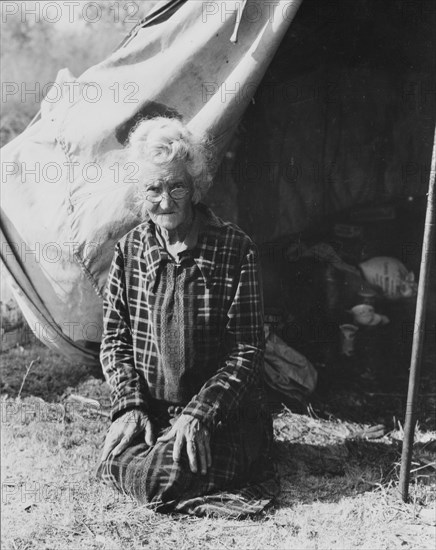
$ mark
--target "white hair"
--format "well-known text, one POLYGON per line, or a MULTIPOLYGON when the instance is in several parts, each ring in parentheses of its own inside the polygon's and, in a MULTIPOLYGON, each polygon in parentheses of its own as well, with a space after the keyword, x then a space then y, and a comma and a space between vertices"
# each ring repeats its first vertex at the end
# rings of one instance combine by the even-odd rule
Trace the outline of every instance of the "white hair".
POLYGON ((206 194, 212 184, 212 149, 209 138, 205 135, 198 135, 192 132, 179 120, 175 118, 157 117, 146 119, 139 122, 130 133, 129 140, 130 157, 136 162, 142 162, 149 163, 155 166, 170 164, 175 161, 183 162, 190 177, 193 188, 193 202, 198 203, 206 194))

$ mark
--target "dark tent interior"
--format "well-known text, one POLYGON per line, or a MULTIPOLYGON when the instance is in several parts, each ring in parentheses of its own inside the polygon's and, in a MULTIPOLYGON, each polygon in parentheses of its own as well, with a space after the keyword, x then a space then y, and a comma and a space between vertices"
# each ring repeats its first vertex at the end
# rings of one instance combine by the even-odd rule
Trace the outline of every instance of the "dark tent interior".
MULTIPOLYGON (((342 355, 338 325, 352 322, 349 309, 360 302, 365 288, 361 275, 338 269, 339 262, 358 268, 360 263, 377 256, 398 258, 418 279, 436 109, 436 36, 434 30, 436 3, 429 1, 376 0, 338 1, 304 0, 243 119, 231 147, 223 161, 209 202, 218 214, 235 221, 260 244, 267 319, 286 342, 314 362, 319 372, 319 391, 330 392, 332 411, 339 402, 349 399, 351 416, 357 398, 353 401, 351 388, 367 388, 366 397, 359 396, 355 418, 387 416, 398 406, 385 396, 406 391, 416 297, 388 300, 378 294, 375 309, 391 320, 386 326, 361 327, 355 341, 355 355, 351 358, 342 355), (335 258, 304 254, 311 245, 325 243, 335 258), (379 395, 384 395, 384 412, 379 414, 379 395)), ((434 304, 427 319, 425 363, 434 363, 434 304)), ((430 398, 424 417, 434 424, 433 403, 430 398)), ((227 91, 244 94, 244 90, 227 91)))

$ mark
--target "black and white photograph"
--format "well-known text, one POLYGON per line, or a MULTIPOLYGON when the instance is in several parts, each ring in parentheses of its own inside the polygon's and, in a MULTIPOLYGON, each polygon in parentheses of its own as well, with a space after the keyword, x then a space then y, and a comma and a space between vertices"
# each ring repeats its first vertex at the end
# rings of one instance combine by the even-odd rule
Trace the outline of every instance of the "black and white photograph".
POLYGON ((435 220, 436 130, 436 0, 1 0, 1 242, 0 427, 1 451, 1 546, 6 550, 396 550, 430 550, 436 547, 436 329, 435 220))

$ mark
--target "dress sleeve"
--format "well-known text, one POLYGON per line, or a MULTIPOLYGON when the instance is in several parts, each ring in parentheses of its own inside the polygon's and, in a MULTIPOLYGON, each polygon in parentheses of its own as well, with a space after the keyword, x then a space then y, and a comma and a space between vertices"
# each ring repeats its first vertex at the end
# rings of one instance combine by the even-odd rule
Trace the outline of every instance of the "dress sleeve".
POLYGON ((226 345, 227 353, 217 373, 205 383, 199 392, 184 409, 184 414, 189 414, 212 427, 220 420, 225 420, 228 415, 237 408, 246 394, 258 383, 264 352, 263 304, 263 300, 258 261, 258 254, 256 246, 251 242, 244 257, 239 271, 236 289, 231 305, 227 313, 226 338, 226 345))
POLYGON ((144 398, 144 393, 139 375, 135 367, 134 354, 126 289, 126 284, 124 266, 124 258, 119 244, 117 244, 106 284, 103 305, 103 334, 100 351, 100 359, 105 377, 111 388, 111 400, 112 404, 111 417, 113 421, 123 413, 132 409, 139 409, 146 410, 146 404, 144 398))

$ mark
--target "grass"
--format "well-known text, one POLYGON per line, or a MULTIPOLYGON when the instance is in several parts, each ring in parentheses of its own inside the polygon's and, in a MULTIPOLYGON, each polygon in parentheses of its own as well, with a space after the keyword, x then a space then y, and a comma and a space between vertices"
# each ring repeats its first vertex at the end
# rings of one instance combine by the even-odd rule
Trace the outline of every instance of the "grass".
POLYGON ((409 503, 402 503, 397 493, 402 425, 375 440, 362 437, 366 425, 335 418, 325 419, 310 415, 297 415, 284 408, 275 413, 276 453, 283 490, 275 506, 260 517, 242 521, 160 515, 99 484, 93 475, 109 421, 101 412, 108 407, 108 388, 102 380, 90 377, 86 370, 37 345, 27 348, 17 348, 3 355, 2 431, 2 548, 13 550, 48 549, 180 549, 347 549, 351 548, 422 549, 434 547, 436 450, 435 432, 417 430, 409 503), (102 409, 95 409, 71 397, 77 395, 98 399, 102 409))

